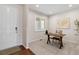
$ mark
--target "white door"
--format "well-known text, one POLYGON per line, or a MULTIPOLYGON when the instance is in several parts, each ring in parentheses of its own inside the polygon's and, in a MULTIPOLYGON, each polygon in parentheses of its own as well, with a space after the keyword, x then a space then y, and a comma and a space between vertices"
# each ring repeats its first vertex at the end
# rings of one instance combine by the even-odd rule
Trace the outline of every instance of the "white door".
POLYGON ((18 34, 17 36, 18 31, 16 32, 16 28, 17 26, 17 31, 18 29, 18 21, 17 23, 18 19, 18 11, 15 4, 14 6, 12 5, 0 5, 0 50, 8 48, 15 46, 17 46, 19 42, 18 41, 18 34))

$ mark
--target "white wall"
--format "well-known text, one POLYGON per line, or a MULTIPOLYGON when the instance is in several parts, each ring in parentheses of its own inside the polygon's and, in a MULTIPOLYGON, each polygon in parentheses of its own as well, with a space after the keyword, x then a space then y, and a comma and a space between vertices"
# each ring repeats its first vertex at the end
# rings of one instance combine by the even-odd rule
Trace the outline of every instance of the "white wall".
POLYGON ((28 14, 28 6, 27 5, 23 5, 23 14, 22 27, 22 44, 26 49, 27 47, 28 44, 27 43, 27 26, 28 14))
POLYGON ((64 29, 62 29, 63 31, 66 35, 65 38, 66 36, 66 40, 72 41, 76 41, 74 39, 76 38, 76 40, 79 38, 78 36, 77 38, 75 34, 78 32, 74 31, 75 27, 76 28, 74 24, 74 20, 76 20, 76 18, 79 19, 79 9, 75 9, 77 10, 74 10, 66 12, 59 14, 54 15, 49 18, 49 31, 51 32, 55 32, 56 30, 57 28, 58 30, 57 25, 57 21, 58 21, 64 17, 69 17, 70 19, 70 28, 64 29))
POLYGON ((21 42, 22 38, 21 30, 22 31, 21 29, 23 28, 21 27, 22 23, 21 24, 22 20, 22 16, 21 12, 22 14, 22 9, 20 5, 0 5, 0 50, 1 50, 12 47, 18 45, 22 44, 22 40, 21 42), (15 27, 18 27, 18 32, 16 35, 15 27), (18 36, 18 37, 17 38, 17 36, 18 36))
POLYGON ((36 16, 40 16, 44 18, 45 18, 45 28, 48 29, 48 17, 37 13, 30 10, 29 10, 28 14, 27 27, 27 39, 28 43, 32 42, 37 40, 44 39, 45 36, 43 35, 45 35, 44 32, 45 31, 35 31, 35 24, 36 16))

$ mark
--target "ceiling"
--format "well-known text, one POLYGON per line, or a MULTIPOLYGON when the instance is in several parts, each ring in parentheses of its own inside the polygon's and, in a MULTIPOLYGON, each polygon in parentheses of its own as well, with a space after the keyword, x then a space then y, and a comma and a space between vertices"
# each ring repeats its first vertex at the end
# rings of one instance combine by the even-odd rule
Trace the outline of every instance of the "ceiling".
POLYGON ((29 4, 28 6, 30 7, 28 8, 32 10, 40 13, 48 16, 51 15, 52 15, 63 12, 71 10, 78 8, 79 8, 79 4, 72 4, 72 8, 71 5, 69 8, 69 4, 39 4, 39 8, 38 5, 36 8, 36 4, 29 4))

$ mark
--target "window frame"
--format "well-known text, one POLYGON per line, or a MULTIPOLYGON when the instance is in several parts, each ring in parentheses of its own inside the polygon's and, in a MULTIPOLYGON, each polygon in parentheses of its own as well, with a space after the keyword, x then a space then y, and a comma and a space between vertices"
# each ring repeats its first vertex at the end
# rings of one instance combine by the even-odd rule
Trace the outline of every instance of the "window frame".
POLYGON ((35 19, 35 31, 40 31, 38 32, 42 31, 45 31, 45 18, 44 17, 36 16, 35 19), (39 18, 41 19, 39 20, 44 20, 44 29, 40 29, 42 28, 38 29, 36 22, 37 23, 36 19, 39 18))

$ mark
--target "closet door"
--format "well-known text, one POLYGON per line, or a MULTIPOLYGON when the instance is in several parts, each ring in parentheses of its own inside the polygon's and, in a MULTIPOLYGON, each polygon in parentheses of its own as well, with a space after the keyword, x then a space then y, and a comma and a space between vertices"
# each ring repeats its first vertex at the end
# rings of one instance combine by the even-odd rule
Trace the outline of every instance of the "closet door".
POLYGON ((0 50, 12 47, 18 45, 18 34, 17 36, 18 30, 18 21, 17 23, 18 19, 18 8, 17 10, 16 5, 0 5, 0 50))

